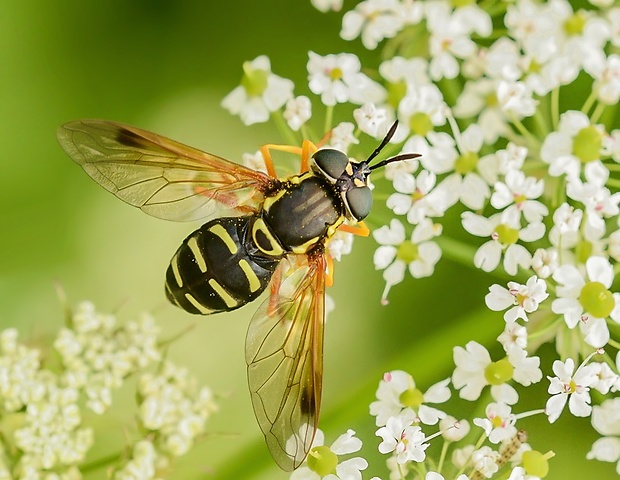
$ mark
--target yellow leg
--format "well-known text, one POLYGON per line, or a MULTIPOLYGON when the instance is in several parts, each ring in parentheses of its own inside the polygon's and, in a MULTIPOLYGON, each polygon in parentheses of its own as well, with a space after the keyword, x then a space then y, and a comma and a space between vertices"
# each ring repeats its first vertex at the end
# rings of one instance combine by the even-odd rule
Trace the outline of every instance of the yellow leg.
POLYGON ((301 147, 297 147, 288 145, 268 144, 261 146, 260 150, 263 157, 268 174, 277 179, 277 174, 274 165, 270 150, 282 151, 302 156, 301 157, 301 171, 302 173, 308 170, 309 158, 316 152, 317 148, 310 140, 304 140, 301 147))
POLYGON ((325 283, 326 287, 330 287, 333 285, 334 281, 334 262, 332 257, 328 254, 326 256, 325 254, 326 262, 326 272, 325 283))
POLYGON ((306 172, 309 168, 309 160, 312 155, 317 151, 317 147, 309 140, 305 140, 302 142, 301 165, 301 173, 306 172))
POLYGON ((343 224, 338 227, 339 230, 356 235, 366 237, 370 235, 370 231, 363 221, 359 221, 356 225, 349 225, 343 224))

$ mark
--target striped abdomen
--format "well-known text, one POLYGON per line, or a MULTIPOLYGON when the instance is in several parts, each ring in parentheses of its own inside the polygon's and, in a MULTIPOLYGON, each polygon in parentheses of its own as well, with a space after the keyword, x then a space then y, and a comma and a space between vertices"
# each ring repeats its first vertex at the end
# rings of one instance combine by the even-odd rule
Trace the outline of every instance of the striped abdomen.
POLYGON ((217 218, 205 224, 186 238, 173 257, 166 275, 166 295, 172 303, 193 314, 208 314, 233 310, 257 298, 267 286, 280 259, 259 255, 251 240, 247 241, 254 216, 217 218))

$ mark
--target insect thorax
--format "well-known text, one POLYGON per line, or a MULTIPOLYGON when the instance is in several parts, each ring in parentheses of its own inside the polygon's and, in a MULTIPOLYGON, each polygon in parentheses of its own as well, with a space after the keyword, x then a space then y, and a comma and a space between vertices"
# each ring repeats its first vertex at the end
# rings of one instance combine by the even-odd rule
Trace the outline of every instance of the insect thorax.
POLYGON ((280 256, 290 253, 303 254, 308 252, 319 243, 331 238, 340 224, 344 221, 344 206, 333 185, 323 178, 309 171, 301 175, 291 177, 282 183, 282 187, 266 198, 262 210, 252 228, 252 238, 259 249, 267 255, 280 256))

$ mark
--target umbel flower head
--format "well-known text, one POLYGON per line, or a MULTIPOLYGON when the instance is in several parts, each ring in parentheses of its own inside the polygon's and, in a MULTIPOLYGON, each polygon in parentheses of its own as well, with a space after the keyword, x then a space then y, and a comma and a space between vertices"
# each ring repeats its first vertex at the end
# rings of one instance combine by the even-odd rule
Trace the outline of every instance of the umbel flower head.
MULTIPOLYGON (((377 245, 372 259, 385 284, 379 299, 384 305, 395 292, 422 292, 433 276, 455 263, 490 276, 485 293, 472 290, 466 274, 441 276, 453 280, 442 299, 477 296, 486 317, 498 319, 494 326, 480 327, 477 313, 465 319, 467 336, 448 345, 436 344, 453 352, 454 369, 446 380, 447 366, 426 384, 394 365, 382 379, 370 408, 380 438, 377 449, 388 457, 386 461, 392 478, 439 478, 434 466, 445 466, 449 447, 465 440, 457 435, 456 424, 480 426, 483 434, 479 443, 455 446, 449 479, 466 472, 469 478, 544 479, 554 452, 541 453, 525 443, 519 429, 522 417, 544 414, 554 424, 566 407, 576 417, 596 416, 592 426, 602 435, 587 458, 619 463, 616 431, 602 427, 602 418, 613 418, 612 402, 620 389, 618 364, 605 353, 598 362, 591 356, 593 349, 618 350, 620 313, 615 275, 620 268, 620 129, 617 124, 617 101, 620 96, 620 8, 609 0, 591 0, 581 5, 567 0, 496 2, 492 5, 438 0, 363 0, 349 10, 341 1, 313 2, 322 11, 343 11, 340 37, 369 49, 363 57, 347 52, 309 53, 309 60, 299 59, 299 68, 307 74, 307 85, 296 85, 287 105, 272 113, 285 138, 298 144, 303 138, 336 148, 361 161, 370 157, 369 148, 398 120, 398 127, 383 153, 390 155, 420 153, 420 159, 394 163, 373 175, 375 207, 367 220, 377 245), (481 402, 478 418, 458 420, 440 405, 453 395, 466 402, 481 402), (521 398, 546 376, 549 382, 547 399, 531 398, 535 410, 523 411, 521 398), (426 457, 431 436, 439 433, 449 444, 437 460, 426 457), (487 339, 496 337, 502 349, 492 348, 487 339)), ((411 328, 398 333, 416 338, 418 318, 411 317, 411 328)), ((445 325, 443 318, 432 318, 440 333, 445 325)), ((336 257, 349 252, 335 247, 336 257)))
POLYGON ((117 323, 115 316, 98 312, 91 302, 82 302, 70 313, 66 325, 50 343, 37 350, 19 342, 17 330, 9 329, 0 332, 0 417, 3 421, 3 433, 0 448, 0 476, 4 478, 79 479, 86 457, 106 429, 130 428, 136 418, 141 423, 138 435, 127 436, 127 448, 134 453, 129 460, 125 455, 125 448, 121 448, 116 456, 110 455, 100 464, 110 467, 110 473, 116 479, 159 478, 159 471, 169 467, 171 459, 186 454, 204 429, 206 421, 216 409, 211 391, 205 387, 200 388, 186 369, 176 367, 169 360, 154 373, 148 371, 161 363, 157 326, 151 316, 143 316, 139 322, 117 323), (137 395, 141 405, 123 405, 128 414, 124 421, 92 422, 92 413, 103 414, 114 402, 113 391, 123 387, 131 374, 141 374, 137 395), (53 348, 60 362, 48 368, 53 348))

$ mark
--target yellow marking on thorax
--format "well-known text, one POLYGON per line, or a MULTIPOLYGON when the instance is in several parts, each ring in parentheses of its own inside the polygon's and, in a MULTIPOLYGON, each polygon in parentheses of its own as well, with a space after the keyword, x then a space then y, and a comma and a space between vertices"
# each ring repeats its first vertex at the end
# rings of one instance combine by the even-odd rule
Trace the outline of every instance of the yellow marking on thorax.
POLYGON ((310 249, 322 239, 324 245, 326 245, 333 236, 337 230, 340 225, 344 222, 345 218, 346 217, 340 216, 336 222, 332 225, 328 227, 325 237, 319 237, 313 238, 301 245, 292 248, 293 253, 299 254, 303 254, 307 253, 310 249))
POLYGON ((260 281, 255 273, 252 269, 248 262, 244 259, 240 259, 238 263, 240 267, 243 271, 249 283, 250 292, 253 293, 257 291, 260 287, 260 281))
POLYGON ((216 224, 209 229, 212 233, 218 236, 225 244, 229 250, 233 255, 237 253, 238 247, 230 235, 223 226, 219 224, 216 224))
POLYGON ((189 293, 184 293, 185 297, 200 313, 205 314, 209 314, 213 312, 215 311, 206 307, 199 302, 197 300, 194 296, 189 293))
POLYGON ((208 279, 208 283, 222 299, 225 303, 228 308, 233 308, 239 303, 214 279, 208 279))
POLYGON ((206 273, 207 267, 204 257, 198 245, 197 240, 195 236, 194 236, 189 239, 188 243, 187 243, 201 272, 206 273))

